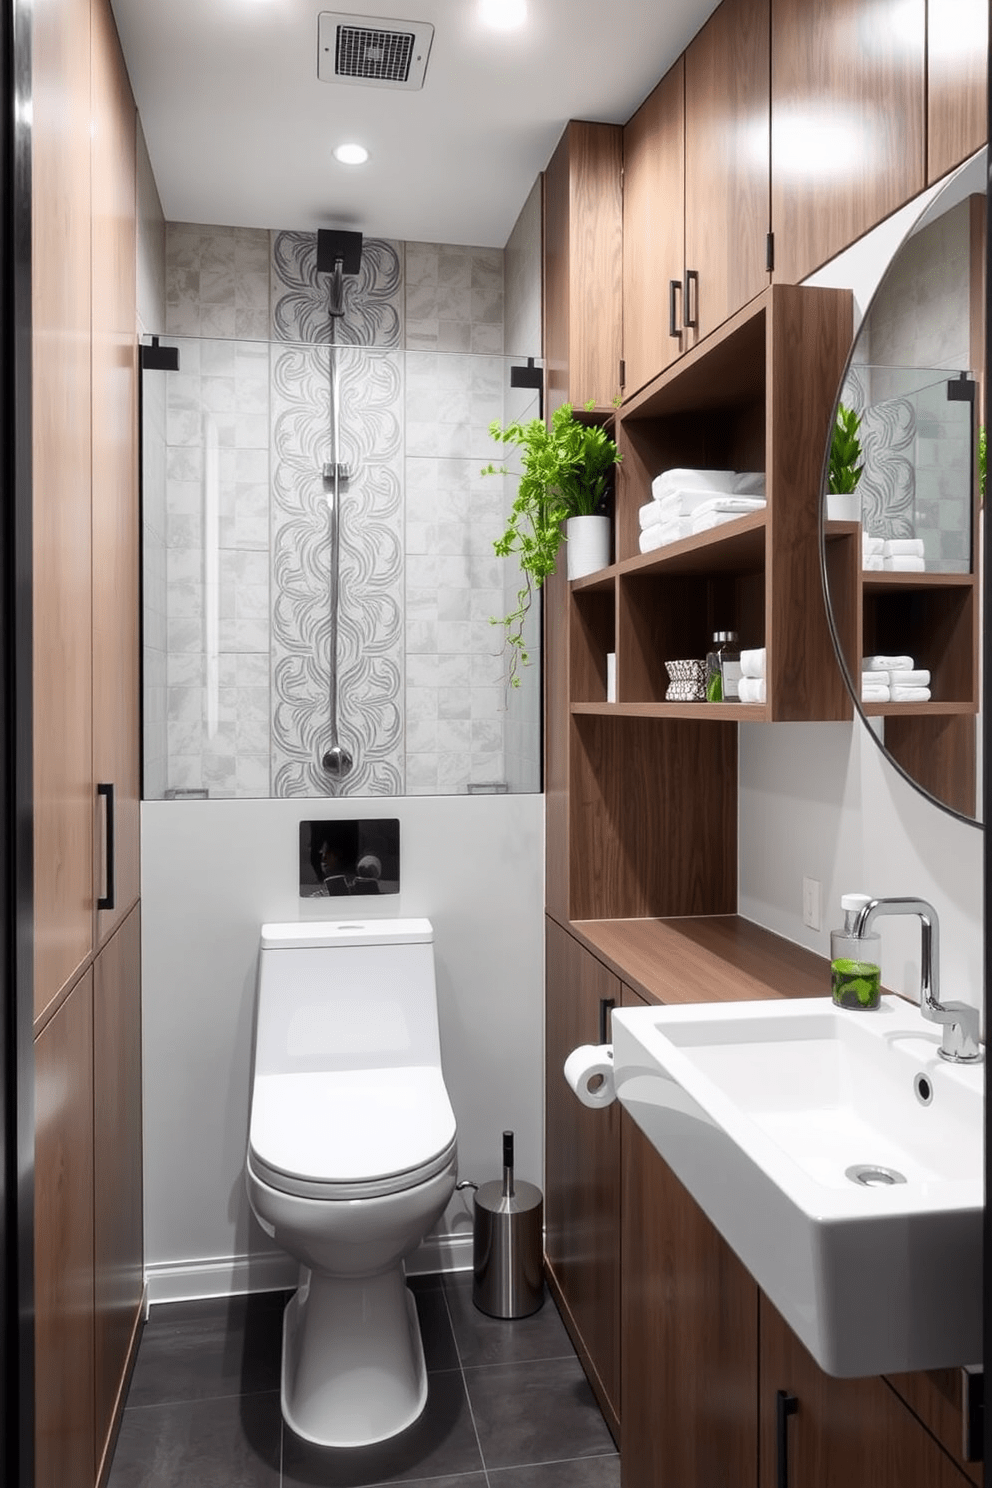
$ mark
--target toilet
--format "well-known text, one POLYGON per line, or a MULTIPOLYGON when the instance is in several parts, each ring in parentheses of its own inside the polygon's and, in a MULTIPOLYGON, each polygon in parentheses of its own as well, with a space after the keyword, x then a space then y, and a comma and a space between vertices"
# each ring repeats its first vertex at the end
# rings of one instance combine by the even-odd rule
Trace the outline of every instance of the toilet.
POLYGON ((427 1377, 417 1316, 402 1264, 444 1212, 456 1182, 456 1127, 441 1068, 431 923, 424 919, 262 925, 246 1186, 251 1207, 263 1230, 306 1268, 284 1315, 280 1401, 285 1421, 303 1439, 326 1446, 355 1447, 386 1440, 416 1421, 427 1400, 427 1377))

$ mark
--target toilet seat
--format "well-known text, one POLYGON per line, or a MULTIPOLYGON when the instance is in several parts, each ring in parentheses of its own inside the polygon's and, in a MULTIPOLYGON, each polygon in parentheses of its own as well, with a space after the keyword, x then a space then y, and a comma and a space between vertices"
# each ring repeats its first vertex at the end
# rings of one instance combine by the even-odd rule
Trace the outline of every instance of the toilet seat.
POLYGON ((439 1068, 433 1067, 406 1067, 385 1069, 267 1075, 255 1077, 248 1151, 253 1169, 262 1181, 288 1194, 325 1199, 347 1199, 382 1196, 416 1186, 440 1172, 453 1160, 456 1143, 455 1120, 439 1068))

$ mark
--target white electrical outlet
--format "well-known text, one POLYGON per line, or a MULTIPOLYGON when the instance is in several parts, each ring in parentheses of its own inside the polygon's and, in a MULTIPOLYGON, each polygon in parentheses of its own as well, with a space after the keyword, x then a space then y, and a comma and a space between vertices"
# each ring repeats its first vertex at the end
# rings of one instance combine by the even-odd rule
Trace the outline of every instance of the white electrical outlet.
POLYGON ((821 931, 821 885, 820 881, 807 877, 803 877, 803 921, 804 925, 814 931, 821 931))

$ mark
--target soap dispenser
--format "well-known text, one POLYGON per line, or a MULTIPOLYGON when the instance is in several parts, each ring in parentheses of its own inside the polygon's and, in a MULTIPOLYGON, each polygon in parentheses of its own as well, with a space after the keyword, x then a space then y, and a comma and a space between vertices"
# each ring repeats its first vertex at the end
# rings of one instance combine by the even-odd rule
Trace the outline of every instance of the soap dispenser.
POLYGON ((736 631, 719 631, 713 633, 711 648, 706 657, 706 699, 710 702, 734 701, 739 699, 739 683, 741 672, 738 636, 736 631))
POLYGON ((855 927, 859 913, 870 901, 870 896, 858 893, 842 895, 841 904, 845 919, 844 927, 831 932, 830 943, 832 994, 834 1005, 855 1010, 870 1010, 878 1007, 880 1000, 880 961, 881 943, 879 934, 855 935, 855 927))

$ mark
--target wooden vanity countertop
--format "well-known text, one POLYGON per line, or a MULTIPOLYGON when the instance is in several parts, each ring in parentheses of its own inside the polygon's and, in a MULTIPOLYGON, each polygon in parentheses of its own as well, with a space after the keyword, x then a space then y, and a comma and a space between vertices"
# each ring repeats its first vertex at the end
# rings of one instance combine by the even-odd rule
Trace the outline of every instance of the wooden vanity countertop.
POLYGON ((766 999, 799 998, 830 995, 829 959, 736 915, 685 918, 570 921, 569 931, 642 998, 665 1004, 719 1003, 766 999))

